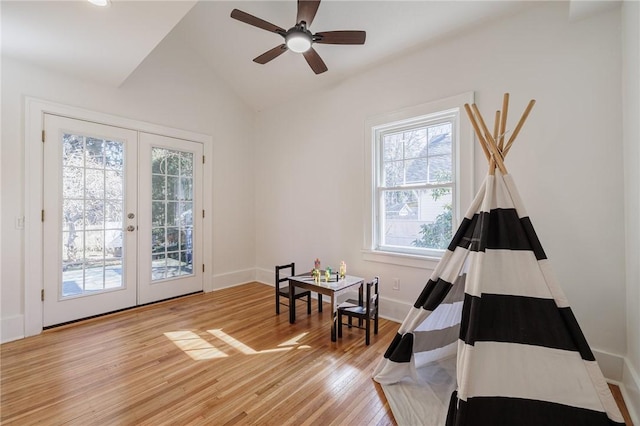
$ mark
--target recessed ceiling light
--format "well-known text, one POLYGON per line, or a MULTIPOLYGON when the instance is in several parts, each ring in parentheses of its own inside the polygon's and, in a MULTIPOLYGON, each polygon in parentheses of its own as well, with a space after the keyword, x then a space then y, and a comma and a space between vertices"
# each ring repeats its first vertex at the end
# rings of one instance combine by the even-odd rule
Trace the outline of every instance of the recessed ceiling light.
POLYGON ((91 3, 97 6, 104 7, 106 7, 110 5, 110 0, 87 0, 91 3))

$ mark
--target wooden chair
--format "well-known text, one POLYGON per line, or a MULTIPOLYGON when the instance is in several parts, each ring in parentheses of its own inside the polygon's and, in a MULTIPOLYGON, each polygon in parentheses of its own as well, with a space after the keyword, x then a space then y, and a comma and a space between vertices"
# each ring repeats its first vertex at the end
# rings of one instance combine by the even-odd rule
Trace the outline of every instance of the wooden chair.
POLYGON ((366 345, 370 345, 370 337, 371 321, 374 325, 374 334, 378 334, 378 322, 379 300, 378 277, 374 277, 372 281, 365 284, 365 297, 363 301, 348 300, 340 304, 337 309, 338 313, 338 337, 342 338, 342 317, 347 315, 348 319, 347 327, 353 327, 365 329, 365 341, 366 345), (353 318, 357 318, 359 322, 357 326, 352 323, 353 318))
MULTIPOLYGON (((288 278, 295 275, 295 263, 293 263, 282 265, 275 265, 275 290, 276 314, 280 314, 280 304, 287 306, 289 305, 280 301, 280 298, 283 297, 288 300, 289 296, 289 289, 288 278), (290 269, 289 273, 285 272, 284 277, 280 272, 287 269, 290 269)), ((308 315, 311 314, 311 291, 295 287, 294 302, 298 299, 302 299, 306 297, 308 315)))

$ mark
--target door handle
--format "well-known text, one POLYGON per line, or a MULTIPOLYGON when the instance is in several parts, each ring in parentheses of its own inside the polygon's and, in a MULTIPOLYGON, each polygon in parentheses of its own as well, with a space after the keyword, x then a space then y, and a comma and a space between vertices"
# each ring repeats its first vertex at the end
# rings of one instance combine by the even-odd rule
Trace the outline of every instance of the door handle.
POLYGON ((127 231, 132 232, 136 229, 135 228, 133 225, 129 225, 127 228, 127 231))

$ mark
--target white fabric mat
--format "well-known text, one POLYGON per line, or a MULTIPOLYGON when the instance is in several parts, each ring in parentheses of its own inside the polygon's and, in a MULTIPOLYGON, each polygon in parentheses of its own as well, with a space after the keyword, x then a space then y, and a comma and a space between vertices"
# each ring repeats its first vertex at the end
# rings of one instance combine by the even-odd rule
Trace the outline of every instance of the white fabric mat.
POLYGON ((407 377, 400 382, 390 385, 381 385, 395 418, 399 426, 441 426, 445 424, 449 401, 452 393, 456 388, 456 355, 446 359, 433 362, 416 369, 421 382, 416 382, 407 377))

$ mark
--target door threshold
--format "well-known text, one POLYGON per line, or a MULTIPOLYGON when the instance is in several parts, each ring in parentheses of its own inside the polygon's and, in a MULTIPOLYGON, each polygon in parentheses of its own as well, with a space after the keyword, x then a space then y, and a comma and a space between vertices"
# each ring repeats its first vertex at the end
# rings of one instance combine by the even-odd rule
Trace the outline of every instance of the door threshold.
POLYGON ((142 310, 149 307, 175 300, 205 293, 202 291, 198 291, 196 292, 190 293, 144 304, 133 306, 88 317, 49 326, 43 327, 43 332, 45 332, 54 329, 60 329, 75 325, 79 323, 84 323, 94 321, 105 317, 112 316, 125 312, 138 309, 142 310))

